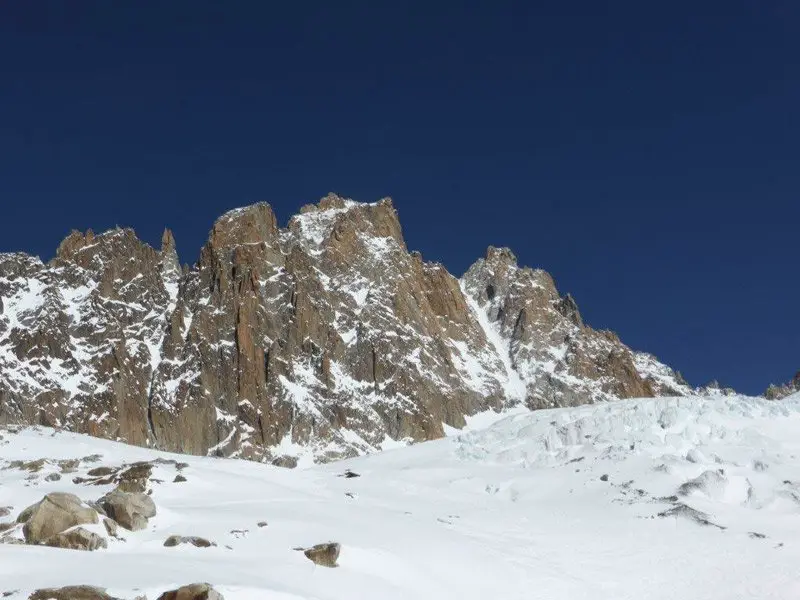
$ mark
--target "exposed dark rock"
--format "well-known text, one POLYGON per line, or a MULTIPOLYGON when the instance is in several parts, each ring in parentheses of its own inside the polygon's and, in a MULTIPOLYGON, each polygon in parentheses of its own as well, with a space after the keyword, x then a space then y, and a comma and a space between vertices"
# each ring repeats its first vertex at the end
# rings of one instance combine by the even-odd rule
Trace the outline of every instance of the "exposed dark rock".
POLYGON ((15 469, 24 470, 32 473, 39 472, 48 462, 46 458, 42 458, 29 461, 16 460, 12 461, 7 465, 6 469, 15 469))
POLYGON ((76 527, 68 531, 57 534, 45 540, 41 543, 46 546, 67 549, 91 551, 103 548, 107 548, 107 541, 102 537, 81 527, 76 527))
POLYGON ((92 469, 86 473, 86 477, 74 477, 72 483, 92 485, 107 485, 116 484, 120 491, 135 493, 142 493, 147 491, 153 466, 153 462, 140 462, 116 467, 103 466, 92 469))
POLYGON ((318 544, 310 548, 303 550, 305 556, 313 562, 319 565, 327 567, 336 567, 341 547, 339 543, 327 542, 329 543, 318 544))
POLYGON ((94 477, 102 477, 110 475, 115 474, 119 471, 119 468, 106 466, 102 466, 91 469, 87 472, 87 476, 94 477))
POLYGON ((224 600, 224 597, 210 585, 206 583, 198 583, 181 587, 181 588, 163 593, 157 600, 224 600))
POLYGON ((153 464, 146 462, 135 463, 125 468, 117 475, 115 479, 121 491, 133 493, 142 493, 147 491, 147 487, 148 481, 152 473, 153 464))
POLYGON ((681 517, 701 525, 715 527, 721 530, 725 530, 727 528, 711 521, 708 515, 683 503, 679 503, 668 509, 657 514, 661 518, 670 517, 681 517))
POLYGON ((47 588, 38 590, 34 592, 29 596, 29 600, 118 600, 108 595, 103 588, 83 585, 77 586, 68 586, 60 588, 47 588))
POLYGON ((705 471, 697 477, 687 481, 679 486, 677 493, 680 496, 686 496, 696 491, 706 493, 716 486, 722 486, 726 484, 727 480, 723 472, 720 468, 719 470, 709 470, 705 471))
POLYGON ((170 535, 165 541, 163 545, 166 547, 173 547, 184 544, 189 544, 201 548, 216 546, 216 543, 210 541, 201 537, 193 536, 188 536, 170 535))
POLYGON ((76 472, 78 467, 80 463, 80 459, 64 459, 57 462, 62 474, 68 474, 76 472))
POLYGON ((772 400, 778 400, 795 393, 800 392, 800 372, 799 370, 788 384, 778 385, 773 384, 768 387, 764 394, 765 398, 772 400))

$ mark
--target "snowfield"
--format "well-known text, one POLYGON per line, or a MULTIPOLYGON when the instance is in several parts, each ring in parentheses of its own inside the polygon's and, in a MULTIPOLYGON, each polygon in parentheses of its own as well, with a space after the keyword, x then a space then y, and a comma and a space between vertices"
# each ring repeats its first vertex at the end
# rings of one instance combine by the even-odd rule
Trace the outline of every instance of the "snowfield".
POLYGON ((0 507, 11 507, 5 523, 49 492, 70 492, 89 502, 113 488, 71 482, 99 465, 113 466, 160 457, 188 463, 180 472, 188 481, 177 484, 174 464, 155 465, 150 485, 158 513, 143 531, 120 531, 121 539, 108 538, 108 548, 92 552, 0 543, 0 594, 11 591, 10 600, 24 599, 36 588, 83 584, 100 586, 121 599, 144 595, 153 600, 163 592, 193 582, 209 582, 228 600, 486 599, 589 600, 800 598, 800 393, 779 402, 736 396, 646 399, 515 414, 487 426, 440 440, 321 466, 291 470, 238 460, 172 455, 74 434, 38 428, 0 434, 0 507), (318 566, 293 549, 331 540, 342 544, 338 569, 318 566), (44 478, 59 470, 55 460, 101 455, 98 462, 81 461, 78 471, 51 482, 44 478), (207 537, 216 547, 162 546, 172 534, 207 537), (54 459, 36 473, 10 466, 12 460, 54 459), (360 477, 342 477, 347 468, 360 477))

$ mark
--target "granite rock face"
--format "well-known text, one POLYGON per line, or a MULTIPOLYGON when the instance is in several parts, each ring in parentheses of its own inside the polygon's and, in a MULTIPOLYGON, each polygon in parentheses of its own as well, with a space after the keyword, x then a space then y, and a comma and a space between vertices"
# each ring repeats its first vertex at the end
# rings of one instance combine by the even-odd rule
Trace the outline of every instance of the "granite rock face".
POLYGON ((152 367, 159 363, 167 315, 173 311, 180 273, 174 248, 167 245, 160 253, 138 240, 132 230, 118 229, 99 235, 72 232, 60 245, 55 258, 45 266, 39 259, 22 254, 0 254, 0 293, 5 309, 0 318, 0 423, 35 423, 56 427, 67 427, 92 435, 111 438, 121 437, 134 444, 145 444, 151 436, 148 428, 147 405, 152 367))
POLYGON ((194 267, 180 269, 172 233, 165 231, 160 251, 149 247, 127 229, 70 234, 49 264, 22 253, 0 255, 0 424, 42 424, 177 452, 240 457, 292 465, 301 460, 325 461, 376 450, 387 444, 442 437, 445 426, 460 428, 473 413, 523 404, 535 409, 630 397, 686 394, 692 391, 674 371, 651 356, 630 350, 613 333, 594 330, 584 324, 574 298, 560 295, 552 278, 542 270, 519 267, 510 250, 491 248, 460 280, 406 248, 396 210, 389 199, 365 205, 330 194, 315 205, 306 206, 281 229, 269 205, 262 203, 230 211, 216 221, 194 267))

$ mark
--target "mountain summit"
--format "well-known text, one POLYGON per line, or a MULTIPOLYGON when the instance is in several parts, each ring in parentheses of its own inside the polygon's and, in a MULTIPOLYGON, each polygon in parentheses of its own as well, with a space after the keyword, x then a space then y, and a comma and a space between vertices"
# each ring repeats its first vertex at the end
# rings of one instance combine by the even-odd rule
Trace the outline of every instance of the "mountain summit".
POLYGON ((397 213, 390 198, 366 205, 330 193, 317 204, 305 206, 282 230, 269 204, 261 203, 230 211, 217 219, 194 267, 180 269, 172 232, 165 230, 160 251, 141 242, 131 229, 116 229, 100 234, 71 232, 48 264, 23 253, 0 254, 0 423, 41 424, 176 452, 240 457, 293 466, 299 461, 324 461, 368 452, 395 444, 442 437, 446 427, 460 428, 476 413, 522 405, 535 409, 626 398, 689 394, 691 390, 677 373, 648 354, 631 351, 614 333, 594 330, 583 322, 574 298, 560 295, 549 273, 520 266, 511 250, 492 247, 458 280, 442 266, 407 250, 397 213))

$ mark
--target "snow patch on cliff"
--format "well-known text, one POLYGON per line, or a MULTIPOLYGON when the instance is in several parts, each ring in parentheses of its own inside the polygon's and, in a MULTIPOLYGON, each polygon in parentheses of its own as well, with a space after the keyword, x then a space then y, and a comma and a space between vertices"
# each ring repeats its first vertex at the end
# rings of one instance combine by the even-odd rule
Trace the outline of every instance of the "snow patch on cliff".
POLYGON ((526 384, 512 363, 509 341, 503 337, 495 324, 490 321, 485 307, 481 307, 475 299, 470 295, 462 280, 461 288, 468 305, 483 332, 502 368, 502 373, 490 372, 486 369, 486 363, 479 359, 468 361, 473 377, 492 379, 501 376, 501 383, 508 403, 524 402, 526 395, 526 384))

